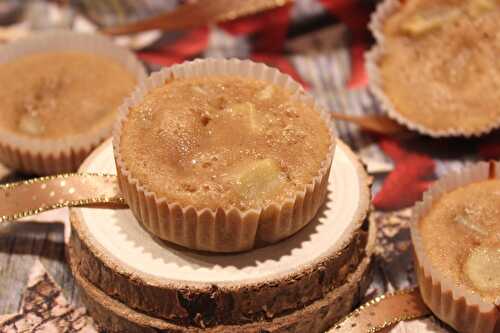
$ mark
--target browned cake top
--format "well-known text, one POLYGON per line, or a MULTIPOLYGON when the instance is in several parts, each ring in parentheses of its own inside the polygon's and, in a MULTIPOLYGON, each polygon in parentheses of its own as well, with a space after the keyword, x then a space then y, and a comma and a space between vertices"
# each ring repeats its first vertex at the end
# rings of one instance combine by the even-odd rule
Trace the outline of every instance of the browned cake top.
POLYGON ((432 130, 442 131, 452 129, 460 129, 462 133, 471 133, 487 128, 500 117, 500 63, 497 58, 500 53, 500 40, 498 33, 500 29, 500 0, 407 0, 397 13, 388 18, 383 29, 385 37, 384 46, 386 50, 380 62, 382 87, 396 110, 409 120, 432 130))
POLYGON ((450 277, 459 285, 479 294, 486 300, 491 302, 500 297, 500 180, 489 180, 471 184, 457 189, 442 196, 434 205, 429 212, 420 222, 420 227, 425 249, 434 267, 442 272, 444 276, 450 277))
POLYGON ((173 80, 149 92, 140 104, 131 109, 122 127, 120 149, 123 161, 134 177, 138 178, 148 189, 173 202, 200 208, 237 207, 241 209, 258 208, 273 202, 280 202, 301 190, 317 176, 322 162, 326 160, 331 142, 329 129, 317 110, 292 97, 290 92, 277 86, 260 81, 236 77, 208 77, 173 80))
POLYGON ((86 132, 103 125, 111 125, 118 107, 126 95, 131 92, 136 82, 135 77, 121 65, 106 57, 83 52, 54 52, 25 56, 10 62, 0 65, 0 81, 2 85, 0 90, 1 110, 0 127, 24 136, 51 139, 57 139, 86 132))

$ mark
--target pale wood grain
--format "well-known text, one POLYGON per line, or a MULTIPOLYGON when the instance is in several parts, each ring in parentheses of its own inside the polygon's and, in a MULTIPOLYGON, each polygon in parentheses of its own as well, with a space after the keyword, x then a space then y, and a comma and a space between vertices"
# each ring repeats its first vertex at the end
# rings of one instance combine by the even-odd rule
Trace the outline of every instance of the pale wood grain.
POLYGON ((69 332, 92 333, 97 331, 90 316, 87 315, 85 308, 77 308, 71 305, 66 299, 57 285, 47 272, 43 264, 36 259, 31 268, 26 288, 22 297, 21 308, 18 314, 11 316, 3 321, 0 331, 10 333, 33 332, 45 333, 58 332, 69 332))
POLYGON ((71 303, 81 304, 78 292, 74 285, 73 279, 65 262, 64 227, 63 220, 58 218, 57 213, 49 215, 50 219, 43 221, 36 217, 26 221, 4 225, 0 227, 0 314, 17 312, 20 308, 22 292, 25 288, 28 281, 29 274, 35 262, 39 260, 53 277, 56 282, 62 289, 64 294, 71 303))

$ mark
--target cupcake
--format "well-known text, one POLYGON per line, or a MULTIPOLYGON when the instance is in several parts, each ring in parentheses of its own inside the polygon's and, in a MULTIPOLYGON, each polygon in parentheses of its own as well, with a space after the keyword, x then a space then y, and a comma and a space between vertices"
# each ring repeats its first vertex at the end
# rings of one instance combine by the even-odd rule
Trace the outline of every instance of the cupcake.
POLYGON ((389 116, 412 129, 434 137, 449 136, 478 136, 500 126, 500 91, 498 87, 500 83, 500 67, 497 62, 500 45, 497 33, 500 28, 500 3, 495 0, 468 0, 456 1, 410 0, 406 1, 386 0, 378 8, 372 19, 371 28, 376 38, 377 44, 366 57, 371 89, 389 116))
POLYGON ((113 125, 117 115, 117 109, 136 84, 146 76, 143 66, 130 52, 115 45, 108 39, 100 36, 85 35, 68 32, 50 32, 3 46, 0 57, 0 81, 5 83, 0 90, 2 116, 0 120, 0 162, 11 168, 22 172, 43 175, 75 171, 90 151, 111 134, 113 125))
POLYGON ((261 64, 236 60, 198 60, 173 67, 154 74, 124 103, 114 136, 114 148, 120 187, 133 213, 148 231, 162 239, 194 249, 219 252, 233 252, 251 249, 257 242, 272 243, 294 234, 310 221, 324 201, 328 176, 334 149, 335 140, 328 115, 315 104, 291 78, 261 64))
POLYGON ((437 182, 424 196, 423 202, 416 205, 411 229, 412 237, 415 246, 416 268, 423 300, 437 316, 460 332, 469 333, 495 333, 500 331, 500 312, 498 307, 500 303, 500 179, 497 175, 500 170, 500 165, 492 162, 489 166, 483 162, 457 174, 452 174, 437 182))

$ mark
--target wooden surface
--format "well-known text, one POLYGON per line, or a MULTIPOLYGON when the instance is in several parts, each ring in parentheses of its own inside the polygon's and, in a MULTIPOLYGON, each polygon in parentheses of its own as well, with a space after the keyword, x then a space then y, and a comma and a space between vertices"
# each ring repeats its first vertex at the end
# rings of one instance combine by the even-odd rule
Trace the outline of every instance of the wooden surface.
POLYGON ((40 332, 59 332, 64 331, 85 333, 96 332, 92 318, 86 314, 86 309, 82 307, 75 307, 70 304, 47 272, 43 264, 38 260, 32 265, 26 289, 22 294, 21 310, 16 314, 8 315, 0 319, 2 326, 2 331, 11 332, 29 331, 40 332))
POLYGON ((0 313, 4 314, 9 313, 16 312, 19 307, 21 295, 20 291, 24 289, 27 283, 28 278, 35 263, 39 260, 61 286, 68 286, 67 295, 70 299, 77 298, 71 283, 67 282, 72 280, 64 262, 64 246, 62 232, 63 224, 59 223, 39 223, 28 221, 24 223, 2 227, 0 237, 0 313))
POLYGON ((54 280, 57 285, 61 287, 63 294, 67 300, 73 304, 80 305, 79 293, 75 288, 71 274, 65 262, 64 227, 63 221, 68 213, 60 210, 44 214, 42 216, 29 219, 20 223, 4 225, 0 227, 0 314, 10 314, 18 312, 21 308, 23 292, 28 284, 29 277, 33 272, 34 267, 41 265, 54 280))
MULTIPOLYGON (((39 323, 29 321, 29 312, 23 311, 26 307, 26 294, 30 292, 30 276, 42 276, 52 282, 45 284, 48 293, 44 294, 44 305, 39 312, 48 314, 43 321, 57 324, 56 328, 61 332, 70 332, 74 329, 72 317, 63 312, 53 310, 57 304, 53 302, 51 296, 61 290, 60 296, 69 304, 70 312, 89 320, 83 309, 79 309, 82 305, 79 292, 75 287, 73 278, 65 261, 64 224, 67 219, 67 210, 57 210, 17 223, 7 224, 0 226, 0 332, 53 332, 54 325, 44 326, 39 323), (18 326, 11 326, 14 321, 18 326)), ((407 224, 411 212, 407 209, 402 211, 389 213, 374 212, 372 216, 379 228, 377 255, 375 259, 374 280, 365 296, 366 300, 383 293, 415 284, 411 256, 411 246, 407 224)), ((389 331, 398 333, 415 332, 435 333, 452 332, 434 318, 425 319, 408 323, 402 323, 389 331)), ((4 182, 18 180, 20 176, 14 176, 1 167, 0 179, 4 182)), ((96 328, 89 323, 82 332, 95 332, 96 328)))

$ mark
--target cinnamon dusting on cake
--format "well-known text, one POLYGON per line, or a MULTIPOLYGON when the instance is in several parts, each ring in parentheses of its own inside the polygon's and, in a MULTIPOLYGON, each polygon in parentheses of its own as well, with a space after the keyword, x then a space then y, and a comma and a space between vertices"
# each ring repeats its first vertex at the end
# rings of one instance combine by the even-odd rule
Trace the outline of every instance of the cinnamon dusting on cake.
POLYGON ((150 190, 173 201, 198 207, 236 207, 242 209, 257 208, 272 202, 283 202, 305 188, 319 172, 321 164, 328 154, 332 139, 328 128, 318 112, 311 106, 294 98, 291 92, 263 81, 238 77, 213 76, 211 77, 183 78, 174 79, 146 94, 141 103, 131 109, 122 129, 120 149, 126 164, 132 174, 147 183, 150 190), (180 184, 195 184, 198 186, 176 186, 180 184))
MULTIPOLYGON (((461 286, 479 295, 487 301, 493 301, 500 296, 500 245, 500 197, 494 194, 500 192, 500 179, 490 179, 469 184, 442 195, 422 219, 419 224, 422 236, 424 248, 433 266, 461 286)), ((490 163, 490 175, 492 169, 490 163)))
POLYGON ((128 71, 120 64, 104 56, 82 52, 73 51, 69 52, 50 52, 24 56, 0 65, 0 81, 9 83, 4 85, 0 91, 0 98, 2 102, 2 116, 0 120, 0 128, 20 135, 48 139, 54 139, 86 133, 101 126, 111 126, 118 107, 126 95, 132 91, 136 81, 133 74, 128 71))
POLYGON ((500 2, 493 0, 464 0, 460 1, 408 0, 396 11, 385 20, 383 28, 384 39, 382 47, 384 52, 378 62, 382 90, 389 100, 392 109, 408 121, 434 132, 451 132, 459 134, 466 134, 476 133, 490 129, 497 124, 500 116, 500 110, 497 106, 500 101, 500 67, 497 60, 497 55, 500 50, 500 39, 495 38, 500 27, 500 2))

